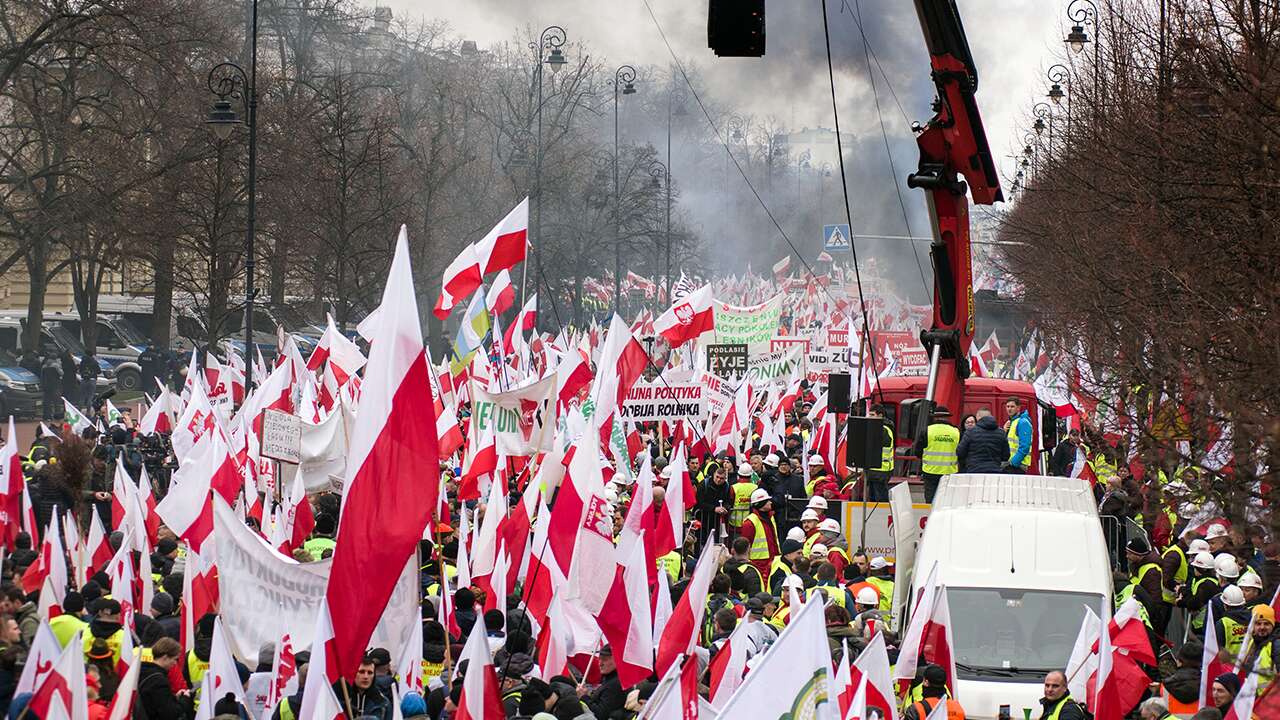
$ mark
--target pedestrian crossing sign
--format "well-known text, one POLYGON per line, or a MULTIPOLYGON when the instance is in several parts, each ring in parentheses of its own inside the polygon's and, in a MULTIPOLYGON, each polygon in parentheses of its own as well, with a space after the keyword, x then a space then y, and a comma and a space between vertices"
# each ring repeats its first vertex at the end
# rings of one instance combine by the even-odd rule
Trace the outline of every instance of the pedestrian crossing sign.
POLYGON ((834 224, 832 225, 824 225, 823 230, 824 249, 829 252, 851 252, 851 237, 849 225, 845 224, 834 224))

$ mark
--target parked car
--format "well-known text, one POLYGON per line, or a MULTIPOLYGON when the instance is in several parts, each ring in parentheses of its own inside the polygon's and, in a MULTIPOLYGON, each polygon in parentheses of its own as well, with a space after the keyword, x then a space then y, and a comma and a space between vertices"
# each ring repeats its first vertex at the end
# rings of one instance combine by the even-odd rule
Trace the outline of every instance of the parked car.
MULTIPOLYGON (((85 349, 78 336, 57 323, 43 323, 41 330, 41 347, 34 350, 38 353, 42 353, 44 349, 51 347, 59 352, 64 350, 70 352, 78 364, 85 357, 85 349)), ((27 349, 23 346, 24 338, 25 318, 11 317, 0 317, 0 348, 20 357, 27 349)), ((100 374, 96 381, 95 392, 101 394, 109 389, 116 388, 116 375, 113 365, 105 359, 95 356, 100 369, 100 374)))
POLYGON ((38 377, 30 371, 20 366, 18 357, 8 350, 0 349, 0 420, 10 415, 19 416, 33 416, 39 414, 42 395, 38 377))

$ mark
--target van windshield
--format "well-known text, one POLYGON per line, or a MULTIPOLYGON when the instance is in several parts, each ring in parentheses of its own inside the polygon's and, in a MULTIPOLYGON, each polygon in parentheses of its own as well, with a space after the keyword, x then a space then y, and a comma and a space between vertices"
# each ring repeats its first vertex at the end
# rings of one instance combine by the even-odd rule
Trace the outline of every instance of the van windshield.
POLYGON ((1042 675, 1048 669, 1063 669, 1069 660, 1087 606, 1099 613, 1103 599, 1098 594, 1014 589, 947 587, 947 591, 958 675, 966 679, 989 679, 992 674, 1042 675))

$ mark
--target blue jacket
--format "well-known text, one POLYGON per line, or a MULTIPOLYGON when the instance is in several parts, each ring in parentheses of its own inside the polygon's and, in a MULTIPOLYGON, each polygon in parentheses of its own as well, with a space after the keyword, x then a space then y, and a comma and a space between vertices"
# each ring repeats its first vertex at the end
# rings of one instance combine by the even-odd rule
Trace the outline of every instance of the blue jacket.
POLYGON ((1015 430, 1018 440, 1017 450, 1009 460, 1008 464, 1015 467, 1020 465, 1032 448, 1032 427, 1027 410, 1023 410, 1011 419, 1014 424, 1015 430))
POLYGON ((975 427, 964 432, 956 450, 960 471, 968 473, 999 473, 1006 464, 1009 457, 1009 447, 1007 435, 997 424, 994 417, 986 416, 978 420, 975 427))

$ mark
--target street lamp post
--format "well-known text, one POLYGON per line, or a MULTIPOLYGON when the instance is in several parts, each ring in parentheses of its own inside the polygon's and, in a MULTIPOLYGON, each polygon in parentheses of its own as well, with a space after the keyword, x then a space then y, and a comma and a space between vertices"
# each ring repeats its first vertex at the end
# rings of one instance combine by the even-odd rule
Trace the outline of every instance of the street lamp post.
POLYGON ((250 67, 248 72, 233 62, 224 62, 214 66, 207 77, 207 86, 218 97, 206 121, 219 138, 225 140, 240 122, 231 100, 243 99, 249 134, 248 148, 247 209, 247 226, 245 240, 245 346, 244 355, 246 392, 252 388, 253 380, 254 345, 253 338, 253 312, 256 293, 255 284, 256 163, 257 147, 257 104, 256 81, 258 19, 258 1, 251 0, 252 11, 250 35, 250 67))
POLYGON ((1048 70, 1046 75, 1051 87, 1045 96, 1055 105, 1061 105, 1062 99, 1067 98, 1067 110, 1068 130, 1070 130, 1071 112, 1071 98, 1069 93, 1070 87, 1070 70, 1064 65, 1059 63, 1051 66, 1048 70), (1065 83, 1068 87, 1066 92, 1062 87, 1065 83))
POLYGON ((667 112, 667 145, 666 150, 667 156, 665 166, 666 170, 667 202, 666 258, 665 273, 666 297, 668 302, 672 302, 672 267, 671 258, 672 252, 670 230, 670 174, 672 146, 672 121, 673 115, 682 117, 688 114, 685 105, 687 98, 682 86, 673 83, 668 93, 667 112))
POLYGON ((651 162, 649 169, 649 173, 655 186, 661 184, 665 186, 665 236, 666 266, 665 271, 667 283, 667 302, 673 304, 674 300, 671 296, 670 280, 671 276, 671 182, 669 166, 656 159, 651 162))
POLYGON ((1037 136, 1042 135, 1047 128, 1048 131, 1048 144, 1050 155, 1052 157, 1053 143, 1053 115, 1051 106, 1047 103, 1043 102, 1039 102, 1034 105, 1032 110, 1035 118, 1033 129, 1037 136))
MULTIPOLYGON (((1071 30, 1064 40, 1074 54, 1080 54, 1091 40, 1086 27, 1092 26, 1096 34, 1099 30, 1097 5, 1091 0, 1071 0, 1067 7, 1067 15, 1072 24, 1071 30)), ((1094 93, 1096 97, 1094 110, 1095 124, 1100 122, 1102 101, 1103 95, 1100 52, 1101 48, 1100 38, 1093 38, 1094 59, 1093 68, 1094 93)))
MULTIPOLYGON (((542 271, 541 213, 542 195, 541 175, 544 155, 542 134, 543 102, 543 85, 544 65, 550 66, 553 73, 557 73, 567 62, 561 49, 568 39, 563 28, 553 25, 544 29, 537 44, 530 43, 530 47, 534 52, 537 63, 537 85, 538 91, 536 152, 534 206, 534 230, 533 239, 535 274, 535 289, 543 276, 542 271), (545 50, 547 54, 544 60, 542 54, 545 50)), ((525 282, 522 276, 521 298, 523 303, 527 298, 525 282)))
POLYGON ((621 248, 619 162, 619 117, 620 95, 636 94, 634 83, 637 75, 635 68, 629 65, 623 65, 616 69, 614 77, 610 82, 613 88, 614 100, 614 151, 613 155, 615 268, 614 279, 614 311, 617 315, 621 310, 621 248))

